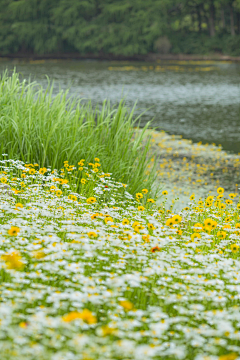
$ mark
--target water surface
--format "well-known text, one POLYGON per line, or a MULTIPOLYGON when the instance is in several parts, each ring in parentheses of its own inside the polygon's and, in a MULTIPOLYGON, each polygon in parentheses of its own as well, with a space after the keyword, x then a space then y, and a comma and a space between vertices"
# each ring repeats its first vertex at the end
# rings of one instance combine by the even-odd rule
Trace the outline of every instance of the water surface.
POLYGON ((2 60, 0 64, 0 71, 7 69, 12 70, 15 66, 17 71, 22 73, 23 77, 28 79, 30 75, 32 79, 42 84, 45 89, 48 82, 46 75, 55 82, 54 93, 58 93, 59 87, 65 89, 69 88, 69 94, 86 99, 91 99, 94 104, 100 103, 107 98, 113 104, 118 103, 124 95, 127 105, 132 106, 137 100, 138 112, 148 109, 142 119, 142 125, 153 119, 152 126, 170 133, 181 135, 186 138, 205 143, 211 143, 222 144, 223 148, 235 152, 240 152, 240 64, 226 62, 178 62, 168 61, 157 63, 143 63, 83 61, 68 60, 64 61, 31 61, 25 62, 16 60, 12 61, 2 60))

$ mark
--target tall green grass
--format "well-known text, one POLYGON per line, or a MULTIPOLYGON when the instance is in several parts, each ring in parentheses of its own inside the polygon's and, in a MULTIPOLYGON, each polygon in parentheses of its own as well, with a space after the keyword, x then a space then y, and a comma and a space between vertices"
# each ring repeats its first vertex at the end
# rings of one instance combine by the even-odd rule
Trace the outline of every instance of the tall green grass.
POLYGON ((48 88, 45 92, 41 86, 34 82, 21 81, 16 71, 10 77, 6 71, 1 77, 0 86, 0 157, 6 152, 9 158, 22 160, 31 163, 36 162, 42 166, 49 166, 60 169, 66 159, 71 164, 77 165, 80 159, 84 158, 88 161, 94 161, 94 157, 99 157, 104 171, 111 173, 116 180, 128 184, 128 189, 132 194, 144 188, 151 189, 157 175, 154 168, 146 175, 150 160, 147 155, 150 144, 150 139, 144 141, 145 145, 144 150, 141 143, 146 135, 147 126, 140 132, 136 132, 134 128, 139 123, 139 116, 134 121, 134 108, 130 111, 125 105, 123 100, 117 107, 111 107, 107 101, 102 104, 101 109, 92 107, 91 102, 84 103, 74 98, 67 98, 67 92, 59 91, 56 97, 52 95, 53 87, 50 83, 48 88))

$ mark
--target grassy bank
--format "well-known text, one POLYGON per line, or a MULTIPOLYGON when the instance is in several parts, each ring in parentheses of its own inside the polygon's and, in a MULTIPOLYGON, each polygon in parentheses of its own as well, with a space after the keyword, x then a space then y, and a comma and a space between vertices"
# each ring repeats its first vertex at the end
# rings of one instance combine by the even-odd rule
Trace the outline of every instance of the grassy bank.
POLYGON ((189 208, 177 214, 164 210, 164 206, 157 207, 149 196, 148 189, 144 188, 133 197, 127 192, 125 186, 113 180, 109 174, 102 172, 100 163, 96 157, 94 167, 82 158, 81 164, 84 181, 79 193, 74 192, 74 176, 70 163, 65 162, 64 172, 59 172, 50 167, 46 169, 12 160, 0 162, 0 320, 0 360, 179 360, 239 360, 240 352, 239 310, 240 252, 240 206, 234 193, 224 197, 224 189, 220 187, 199 205, 192 196, 189 208))
POLYGON ((103 170, 112 173, 114 179, 128 184, 130 193, 134 193, 143 187, 151 188, 155 177, 154 169, 146 175, 149 162, 146 155, 149 148, 148 140, 143 152, 141 146, 142 140, 145 136, 145 131, 147 127, 133 139, 134 129, 138 124, 139 118, 134 119, 134 108, 130 111, 125 106, 122 100, 118 107, 112 107, 105 101, 100 109, 94 108, 90 102, 84 103, 72 98, 67 98, 67 92, 60 92, 56 97, 52 97, 52 89, 51 85, 45 92, 38 84, 32 82, 20 81, 19 74, 15 73, 10 77, 4 72, 0 84, 0 154, 7 153, 9 158, 16 159, 32 163, 38 163, 41 167, 50 166, 59 170, 66 159, 75 166, 76 176, 81 176, 78 172, 78 161, 83 158, 92 163, 97 153, 100 158, 103 170))

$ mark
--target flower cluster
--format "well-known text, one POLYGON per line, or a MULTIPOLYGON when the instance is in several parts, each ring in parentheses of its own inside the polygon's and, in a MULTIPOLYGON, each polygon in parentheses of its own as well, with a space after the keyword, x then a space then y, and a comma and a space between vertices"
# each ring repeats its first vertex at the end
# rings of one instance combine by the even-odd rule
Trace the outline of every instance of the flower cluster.
MULTIPOLYGON (((79 160, 79 170, 65 162, 60 172, 33 164, 26 165, 19 161, 0 161, 0 182, 5 186, 0 188, 0 359, 37 360, 127 360, 174 359, 201 360, 233 360, 240 357, 240 317, 239 312, 240 290, 240 206, 234 193, 224 198, 224 188, 219 188, 216 194, 199 203, 192 196, 189 206, 177 214, 165 209, 164 202, 157 207, 155 199, 148 198, 148 189, 143 189, 133 197, 127 192, 125 184, 115 182, 110 175, 102 172, 99 159, 95 158, 95 163, 85 164, 84 160, 79 160)), ((167 197, 167 190, 162 194, 167 197)))

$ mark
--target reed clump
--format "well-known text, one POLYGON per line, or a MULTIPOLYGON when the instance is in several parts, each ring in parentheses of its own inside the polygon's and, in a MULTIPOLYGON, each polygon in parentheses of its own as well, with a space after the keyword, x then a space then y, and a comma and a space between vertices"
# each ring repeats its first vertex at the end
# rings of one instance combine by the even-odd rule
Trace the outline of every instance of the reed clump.
POLYGON ((53 97, 53 87, 50 83, 46 91, 38 83, 19 79, 19 74, 14 71, 10 77, 6 71, 2 76, 0 83, 0 157, 6 153, 8 158, 21 160, 30 163, 37 163, 41 166, 50 166, 59 170, 66 159, 77 167, 78 162, 82 158, 89 162, 93 161, 96 154, 100 157, 103 170, 111 173, 114 179, 123 183, 128 183, 128 192, 135 193, 143 187, 152 188, 156 173, 154 168, 149 169, 149 159, 147 155, 151 139, 144 141, 144 149, 142 145, 143 138, 147 136, 145 131, 148 125, 139 133, 134 130, 138 127, 140 116, 134 118, 134 107, 130 110, 126 107, 123 99, 118 106, 112 106, 106 100, 101 107, 93 107, 90 101, 86 103, 78 99, 68 97, 68 92, 59 91, 57 95, 53 97))

